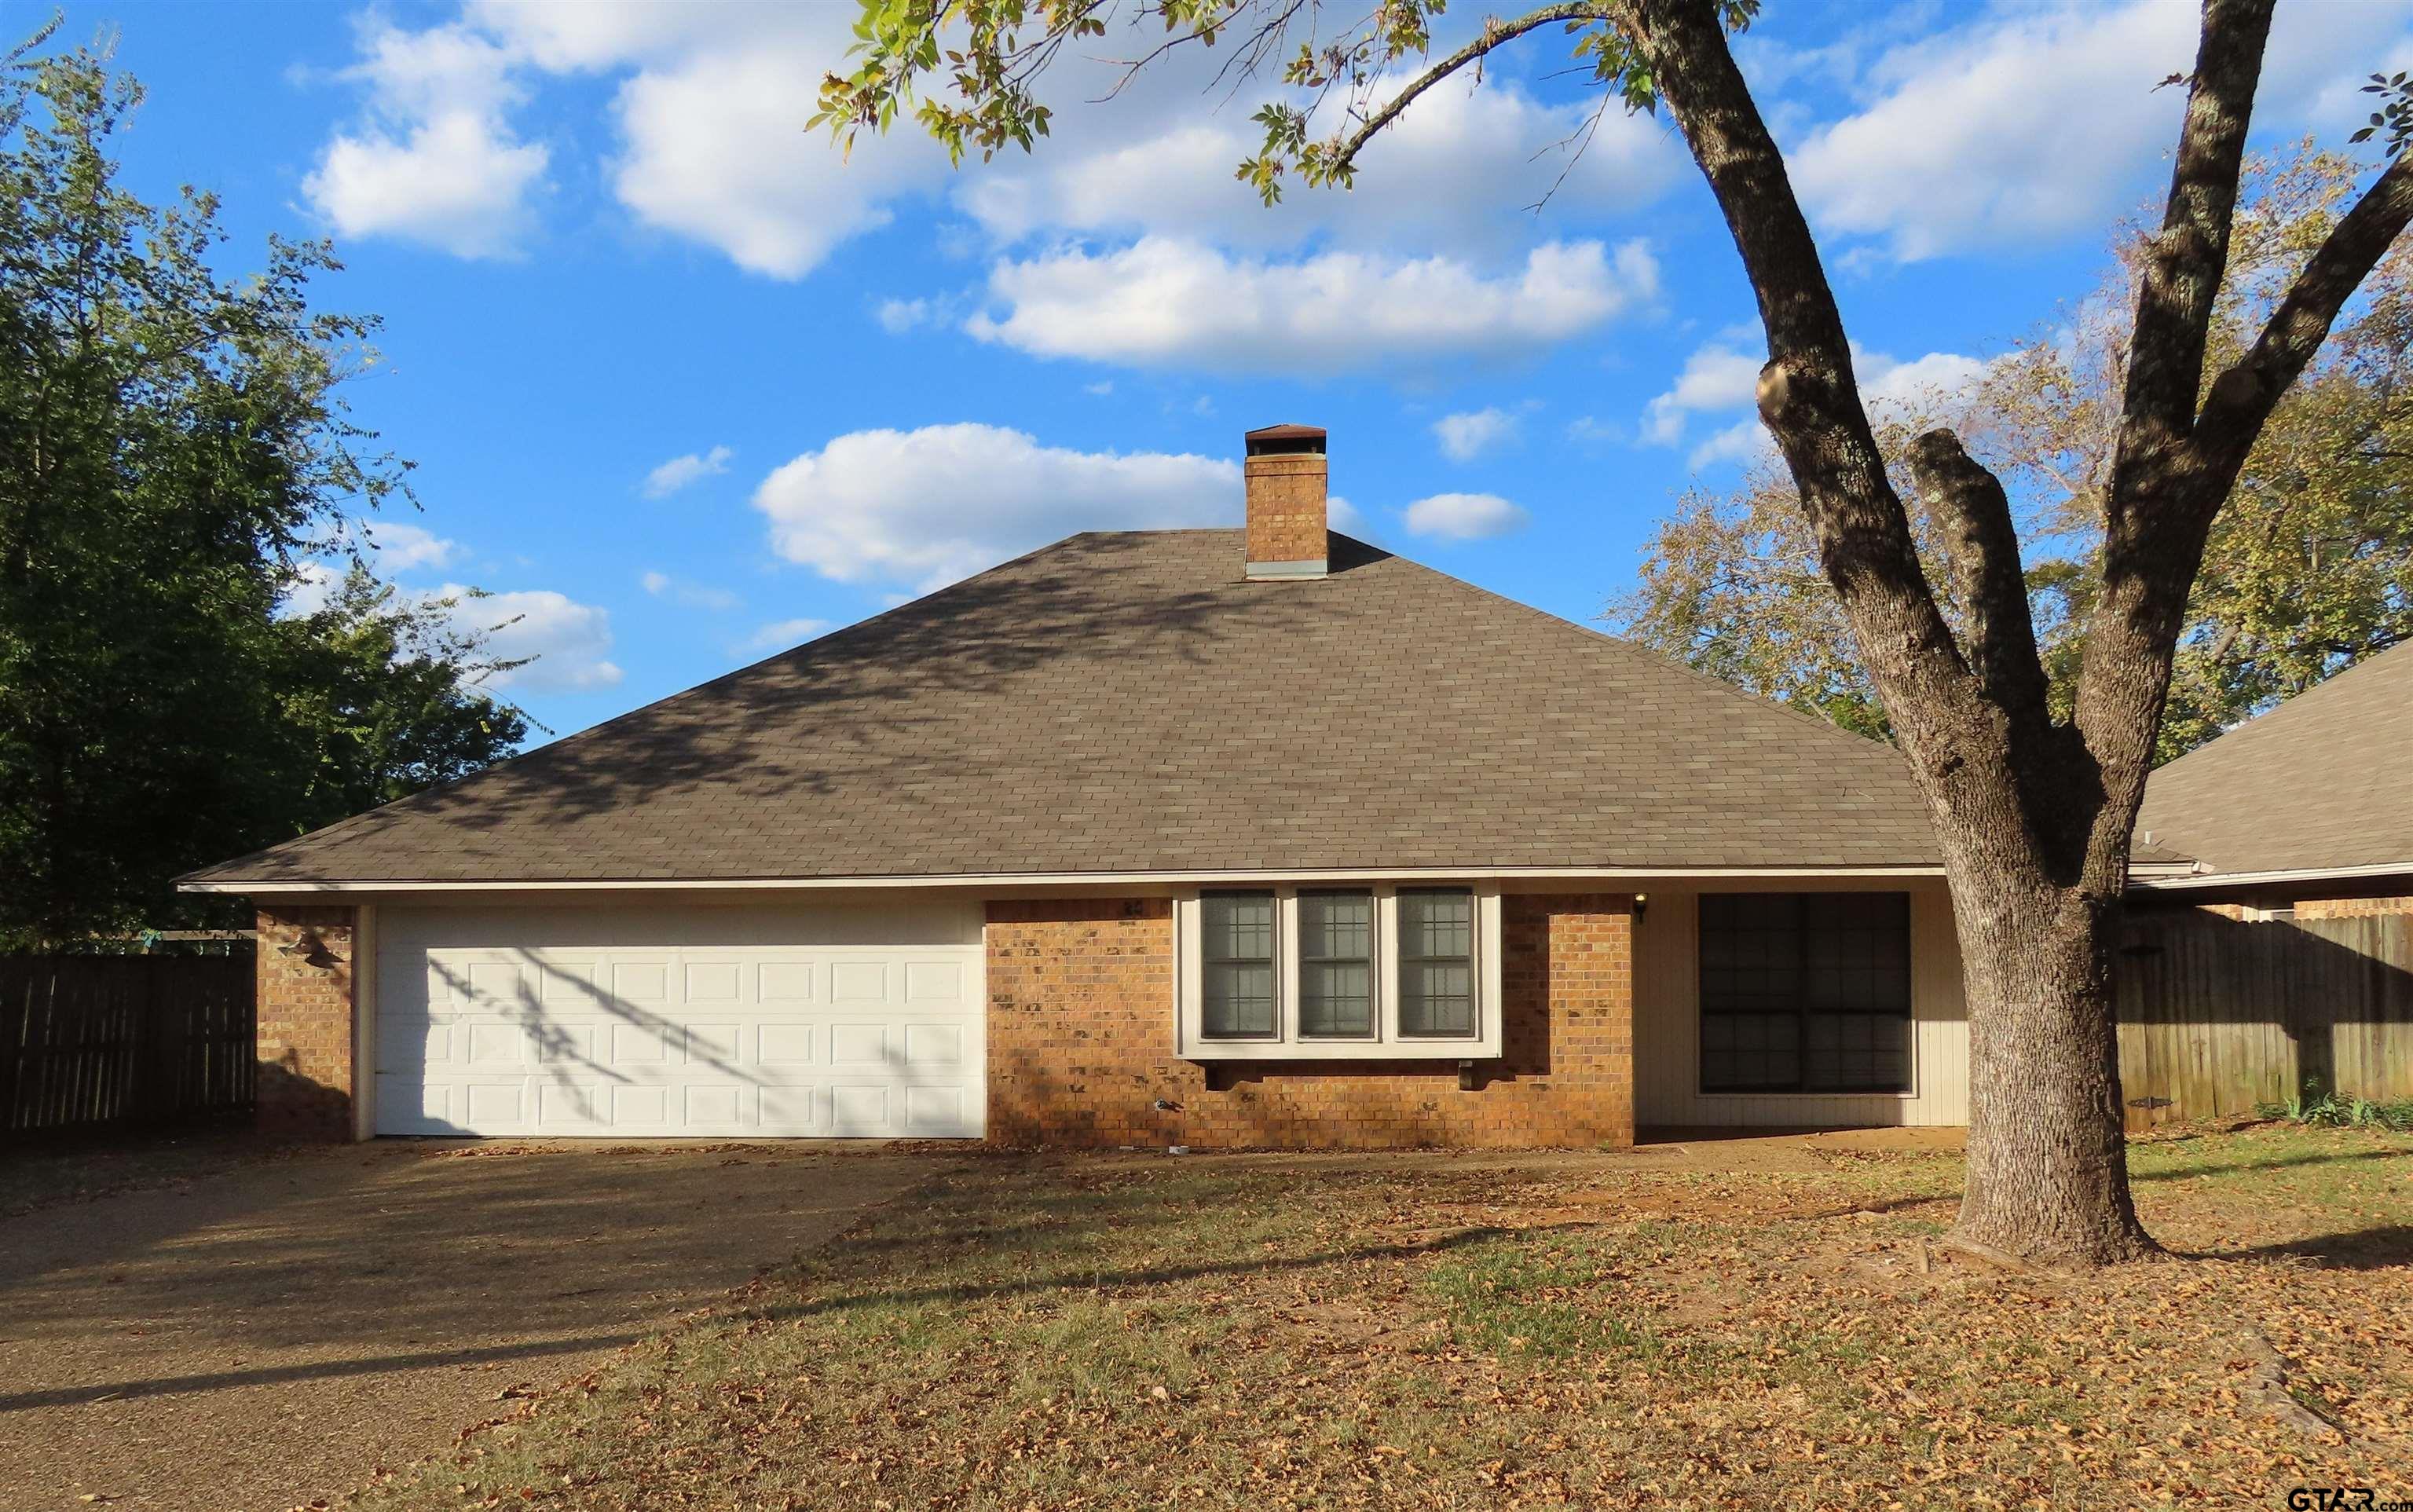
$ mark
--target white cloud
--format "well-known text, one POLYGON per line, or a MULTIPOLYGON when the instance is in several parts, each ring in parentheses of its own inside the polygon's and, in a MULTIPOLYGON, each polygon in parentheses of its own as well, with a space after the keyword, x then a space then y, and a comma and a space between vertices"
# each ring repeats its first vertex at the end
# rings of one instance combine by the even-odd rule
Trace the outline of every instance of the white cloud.
POLYGON ((763 653, 783 650, 816 638, 832 629, 834 624, 830 620, 809 617, 795 617, 763 624, 743 642, 743 649, 749 652, 763 653))
POLYGON ((326 607, 346 574, 342 569, 322 561, 303 560, 294 563, 295 578, 287 587, 278 607, 278 615, 292 617, 305 617, 326 607))
POLYGON ((364 521, 362 528, 374 551, 376 565, 387 571, 401 571, 422 567, 447 567, 462 556, 466 551, 457 541, 439 537, 423 527, 398 521, 364 521))
POLYGON ((866 137, 843 156, 825 133, 803 129, 822 76, 840 63, 851 7, 826 4, 753 8, 795 13, 799 26, 759 33, 649 64, 622 85, 615 104, 625 149, 612 178, 617 197, 642 222, 714 246, 744 269, 785 280, 807 275, 841 242, 891 222, 893 199, 939 185, 947 172, 944 153, 910 121, 881 138, 866 137))
POLYGON ((1320 375, 1385 362, 1494 353, 1553 345, 1599 325, 1658 293, 1658 267, 1643 244, 1548 243, 1531 250, 1520 271, 1488 277, 1462 260, 1443 257, 1416 259, 1337 251, 1288 262, 1234 257, 1196 243, 1150 237, 1121 250, 1100 253, 1075 246, 995 265, 989 289, 1003 316, 977 315, 966 326, 973 335, 1043 357, 1073 357, 1135 365, 1320 375))
POLYGON ((342 75, 368 90, 370 116, 360 127, 333 136, 302 187, 316 211, 342 235, 389 235, 422 243, 470 259, 513 253, 528 221, 526 198, 541 181, 550 158, 545 146, 517 141, 505 115, 520 93, 510 78, 510 56, 490 40, 456 24, 413 33, 384 26, 367 34, 364 60, 342 75))
POLYGON ((753 503, 769 518, 773 543, 779 556, 845 583, 904 583, 933 588, 1074 531, 1237 524, 1243 501, 1239 470, 1235 462, 1192 454, 1090 452, 1042 446, 1027 433, 978 423, 955 423, 905 431, 883 429, 845 434, 777 468, 758 487, 753 503))
POLYGON ((1916 359, 1901 361, 1885 354, 1854 348, 1854 360, 1864 400, 1873 420, 1881 424, 1913 408, 1932 408, 1968 394, 1984 378, 1990 364, 1984 360, 1959 353, 1932 352, 1916 359))
POLYGON ((1582 447, 1595 447, 1620 443, 1625 439, 1625 429, 1615 422, 1587 414, 1572 420, 1565 428, 1565 435, 1571 442, 1582 447))
MULTIPOLYGON (((1428 92, 1367 147, 1355 187, 1343 193, 1297 185, 1270 210, 1233 170, 1262 146, 1262 134, 1249 120, 1255 97, 1202 110, 1200 94, 1221 59, 1193 51, 1145 88, 1113 101, 1058 113, 1047 150, 1029 157, 1004 156, 956 185, 954 200, 999 242, 1058 232, 1169 236, 1266 250, 1294 246, 1312 238, 1347 250, 1390 250, 1405 245, 1466 256, 1503 254, 1530 244, 1532 217, 1512 214, 1547 194, 1567 162, 1559 146, 1579 132, 1593 111, 1586 101, 1545 106, 1516 83, 1494 79, 1478 87, 1445 86, 1428 92)), ((1680 181, 1690 166, 1662 121, 1612 110, 1550 202, 1555 215, 1574 218, 1638 209, 1680 181)))
POLYGON ((703 453, 690 453, 672 458, 649 470, 640 489, 647 498, 663 498, 708 477, 725 473, 733 455, 732 449, 726 446, 716 446, 703 453))
MULTIPOLYGON (((1792 179, 1826 230, 1872 238, 1896 259, 1914 260, 1975 247, 2033 242, 2100 228, 2144 190, 2174 141, 2186 99, 2184 88, 2154 86, 2193 67, 2200 17, 2196 7, 2159 0, 2107 5, 2060 2, 2000 6, 1985 22, 1891 48, 1863 69, 1873 96, 1857 111, 1813 130, 1790 154, 1792 179)), ((2344 60, 2372 56, 2400 35, 2409 9, 2401 0, 2378 4, 2282 7, 2265 59, 2257 125, 2293 120, 2337 130, 2353 115, 2314 115, 2344 60)))
POLYGON ((1747 467, 1775 454, 1774 441, 1755 414, 1724 426, 1693 449, 1688 455, 1688 466, 1696 470, 1720 463, 1732 463, 1747 467))
POLYGON ((1452 460, 1468 461, 1493 447, 1516 437, 1519 424, 1517 417, 1494 406, 1480 410, 1447 414, 1430 427, 1443 452, 1452 460))
POLYGON ((1687 360, 1673 387, 1650 401, 1641 422, 1640 438, 1648 443, 1672 446, 1681 439, 1689 412, 1727 409, 1753 399, 1764 356, 1750 356, 1717 342, 1696 349, 1687 360))
MULTIPOLYGON (((325 197, 359 224, 403 230, 472 255, 507 248, 524 227, 523 200, 546 170, 545 148, 518 141, 510 119, 526 91, 549 76, 605 79, 618 141, 603 174, 621 205, 643 225, 715 249, 747 270, 787 280, 807 275, 842 242, 890 224, 903 201, 932 200, 970 217, 937 228, 940 250, 955 256, 1071 232, 1116 242, 1154 235, 1266 253, 1314 244, 1323 251, 1433 254, 1495 263, 1530 246, 1532 219, 1516 213, 1550 193, 1554 214, 1593 219, 1647 205, 1686 176, 1684 156, 1664 122, 1608 111, 1571 168, 1567 156, 1592 116, 1587 101, 1544 102, 1513 80, 1433 89, 1369 145, 1354 192, 1299 190, 1269 211, 1232 171, 1258 144, 1248 116, 1274 86, 1220 98, 1209 88, 1223 60, 1192 48, 1168 54, 1133 87, 1098 103, 1120 72, 1111 60, 1071 53, 1057 62, 1048 85, 1063 101, 1043 153, 1005 155, 973 173, 951 174, 943 152, 909 120, 840 152, 826 133, 802 129, 822 78, 845 65, 856 8, 837 3, 790 6, 475 0, 458 21, 412 34, 386 26, 364 36, 361 67, 378 98, 377 128, 341 134, 326 149, 325 197), (408 165, 425 180, 410 196, 444 207, 406 217, 385 192, 408 165), (440 69, 401 57, 414 52, 446 63, 440 69)), ((1473 29, 1453 22, 1443 38, 1473 29)))
POLYGON ((739 608, 743 602, 738 595, 729 590, 690 582, 659 571, 649 571, 641 575, 641 584, 647 594, 688 607, 724 612, 739 608))
POLYGON ((586 691, 617 686, 623 671, 606 657, 614 642, 608 610, 577 602, 554 590, 517 590, 477 595, 462 585, 447 584, 429 597, 454 600, 447 613, 458 629, 484 636, 483 653, 502 661, 531 658, 527 664, 497 674, 487 684, 494 689, 516 688, 534 692, 586 691))
POLYGON ((925 297, 908 299, 892 297, 881 300, 875 307, 875 318, 883 330, 891 334, 902 334, 917 329, 943 322, 947 319, 946 301, 925 297))
POLYGON ((1447 541, 1468 541, 1496 538, 1518 529, 1529 521, 1525 510, 1498 496, 1479 493, 1448 493, 1427 497, 1407 506, 1405 523, 1411 534, 1447 541))
MULTIPOLYGON (((1872 421, 1880 426, 1917 411, 1930 414, 1974 392, 1988 372, 1987 361, 1963 354, 1933 352, 1907 361, 1853 346, 1853 359, 1863 402, 1872 421)), ((1675 385, 1651 402, 1645 412, 1642 440, 1672 446, 1681 441, 1689 414, 1726 415, 1754 404, 1757 374, 1765 359, 1727 348, 1723 338, 1696 350, 1688 360, 1675 385)), ((1696 469, 1719 463, 1753 464, 1774 455, 1772 440, 1754 412, 1725 422, 1688 452, 1688 465, 1696 469)))

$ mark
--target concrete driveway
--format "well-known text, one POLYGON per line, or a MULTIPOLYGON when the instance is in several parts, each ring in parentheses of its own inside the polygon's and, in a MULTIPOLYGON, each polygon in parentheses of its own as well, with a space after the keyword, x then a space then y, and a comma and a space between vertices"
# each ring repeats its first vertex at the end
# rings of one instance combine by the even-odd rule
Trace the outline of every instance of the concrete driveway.
POLYGON ((826 1240, 934 1171, 944 1156, 807 1146, 490 1146, 389 1143, 242 1161, 224 1172, 0 1220, 0 1512, 113 1505, 190 1512, 276 1512, 354 1489, 380 1466, 398 1466, 450 1445, 464 1428, 506 1410, 511 1388, 570 1376, 682 1311, 826 1240))

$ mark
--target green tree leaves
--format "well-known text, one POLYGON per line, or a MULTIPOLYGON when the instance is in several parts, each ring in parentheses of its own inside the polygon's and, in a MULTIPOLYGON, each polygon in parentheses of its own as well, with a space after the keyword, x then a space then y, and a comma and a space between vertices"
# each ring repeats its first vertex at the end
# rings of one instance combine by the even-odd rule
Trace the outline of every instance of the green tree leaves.
POLYGON ((108 141, 141 99, 140 88, 88 50, 15 65, 0 77, 0 945, 171 922, 187 912, 170 890, 177 872, 274 841, 506 752, 523 733, 519 717, 477 692, 474 648, 437 636, 425 615, 355 580, 319 615, 278 617, 303 557, 348 514, 404 496, 407 468, 346 416, 336 385, 366 359, 373 320, 312 309, 308 280, 337 266, 324 245, 272 241, 260 272, 228 279, 212 266, 224 246, 212 197, 190 189, 172 205, 148 206, 119 185, 108 141))

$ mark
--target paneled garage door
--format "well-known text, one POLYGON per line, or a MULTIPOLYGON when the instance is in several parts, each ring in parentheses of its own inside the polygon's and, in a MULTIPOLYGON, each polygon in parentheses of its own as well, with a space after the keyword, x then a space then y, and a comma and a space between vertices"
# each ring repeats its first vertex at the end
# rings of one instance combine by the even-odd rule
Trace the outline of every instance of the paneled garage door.
POLYGON ((382 1134, 978 1137, 984 1120, 981 906, 973 903, 871 908, 384 908, 377 918, 376 1126, 382 1134))

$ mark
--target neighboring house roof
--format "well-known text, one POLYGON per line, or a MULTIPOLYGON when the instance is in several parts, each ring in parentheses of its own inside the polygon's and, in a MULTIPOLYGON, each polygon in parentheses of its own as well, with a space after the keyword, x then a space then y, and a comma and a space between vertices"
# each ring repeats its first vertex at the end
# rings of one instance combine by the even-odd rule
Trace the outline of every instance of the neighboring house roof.
POLYGON ((1336 534, 1329 578, 1244 582, 1238 530, 1081 534, 864 622, 465 778, 185 879, 202 882, 654 881, 1351 868, 1932 866, 1939 860, 1924 805, 1894 750, 1741 692, 1660 657, 1336 534))
POLYGON ((2400 865, 2413 870, 2413 644, 2368 659, 2154 772, 2148 781, 2137 826, 2219 874, 2365 870, 2400 865))

